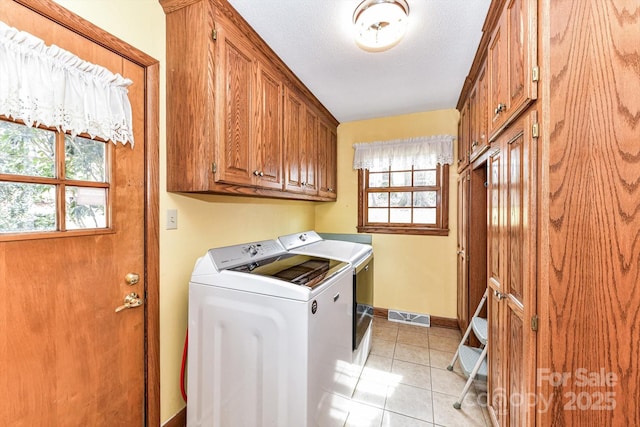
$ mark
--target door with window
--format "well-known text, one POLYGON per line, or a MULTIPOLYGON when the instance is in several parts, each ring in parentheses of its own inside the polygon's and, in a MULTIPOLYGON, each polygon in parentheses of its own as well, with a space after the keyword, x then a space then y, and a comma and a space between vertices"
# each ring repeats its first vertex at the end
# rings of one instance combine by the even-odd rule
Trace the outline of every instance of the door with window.
POLYGON ((87 135, 72 136, 53 129, 29 127, 5 117, 0 119, 0 325, 0 396, 0 421, 13 426, 143 426, 145 414, 145 154, 145 72, 144 68, 9 0, 0 0, 0 20, 44 40, 47 45, 55 44, 92 63, 100 65, 133 81, 128 93, 132 108, 135 147, 91 138, 87 135))

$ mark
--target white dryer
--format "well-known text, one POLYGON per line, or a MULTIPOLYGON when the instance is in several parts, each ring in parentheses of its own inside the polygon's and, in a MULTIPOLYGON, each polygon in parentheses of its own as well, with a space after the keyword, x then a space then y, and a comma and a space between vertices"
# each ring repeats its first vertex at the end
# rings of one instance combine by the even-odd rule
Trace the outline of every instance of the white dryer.
POLYGON ((371 350, 374 287, 373 262, 373 247, 368 244, 340 240, 324 239, 314 230, 297 233, 278 237, 279 242, 291 253, 326 257, 350 263, 353 277, 353 293, 354 297, 353 306, 352 345, 353 352, 352 359, 352 376, 356 382, 371 350))

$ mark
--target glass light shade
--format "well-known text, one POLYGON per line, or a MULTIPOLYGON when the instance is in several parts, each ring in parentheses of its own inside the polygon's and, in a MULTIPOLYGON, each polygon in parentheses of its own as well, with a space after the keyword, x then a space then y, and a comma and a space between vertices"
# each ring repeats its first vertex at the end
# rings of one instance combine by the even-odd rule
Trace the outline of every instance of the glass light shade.
POLYGON ((389 49, 399 43, 405 34, 408 22, 408 15, 409 11, 408 4, 403 0, 366 0, 356 8, 353 18, 356 32, 355 37, 356 43, 363 49, 368 51, 377 52, 383 51, 389 49))

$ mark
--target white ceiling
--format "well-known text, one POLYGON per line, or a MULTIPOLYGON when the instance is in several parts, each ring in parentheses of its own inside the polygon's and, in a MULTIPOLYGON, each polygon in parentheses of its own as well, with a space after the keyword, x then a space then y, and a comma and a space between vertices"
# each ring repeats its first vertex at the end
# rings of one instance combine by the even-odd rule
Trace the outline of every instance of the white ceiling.
POLYGON ((352 36, 352 14, 361 0, 227 0, 233 6, 340 122, 344 122, 450 108, 455 108, 465 78, 469 70, 482 35, 482 26, 491 0, 408 0, 410 11, 408 32, 400 43, 388 51, 377 53, 366 52, 357 47, 352 36))

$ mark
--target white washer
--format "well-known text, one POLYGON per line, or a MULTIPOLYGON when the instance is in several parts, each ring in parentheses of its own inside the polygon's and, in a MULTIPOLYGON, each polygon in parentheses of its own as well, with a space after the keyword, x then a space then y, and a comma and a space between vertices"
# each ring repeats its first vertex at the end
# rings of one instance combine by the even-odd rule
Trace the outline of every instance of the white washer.
POLYGON ((354 300, 353 305, 352 346, 353 351, 352 360, 351 382, 354 389, 360 373, 370 352, 371 345, 373 310, 373 249, 371 245, 347 241, 324 239, 314 231, 310 230, 303 232, 277 237, 285 249, 292 253, 326 257, 350 263, 352 267, 354 300))
POLYGON ((340 378, 342 368, 351 363, 352 275, 348 264, 332 259, 288 253, 276 239, 221 248, 212 249, 197 261, 189 284, 189 326, 187 427, 267 426, 280 427, 343 426, 348 412, 348 391, 340 378))

